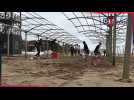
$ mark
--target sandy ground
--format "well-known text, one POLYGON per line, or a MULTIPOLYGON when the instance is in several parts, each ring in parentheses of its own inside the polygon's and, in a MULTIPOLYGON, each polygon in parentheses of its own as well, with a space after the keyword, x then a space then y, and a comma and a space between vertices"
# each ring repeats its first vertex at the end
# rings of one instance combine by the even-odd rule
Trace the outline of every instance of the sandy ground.
POLYGON ((68 57, 64 57, 64 60, 63 58, 58 60, 46 59, 41 58, 35 59, 30 59, 29 56, 26 60, 24 57, 12 57, 8 58, 4 58, 3 62, 2 71, 2 84, 5 85, 13 84, 16 85, 22 85, 27 84, 33 86, 38 86, 40 85, 48 87, 108 87, 106 86, 115 87, 129 87, 134 86, 134 69, 133 62, 130 69, 130 74, 132 81, 133 82, 127 83, 118 81, 122 76, 122 72, 123 66, 121 62, 123 62, 121 60, 117 60, 118 62, 115 67, 112 66, 105 61, 106 62, 102 64, 97 66, 93 66, 89 63, 85 63, 85 62, 82 58, 78 57, 74 57, 72 58, 68 57))

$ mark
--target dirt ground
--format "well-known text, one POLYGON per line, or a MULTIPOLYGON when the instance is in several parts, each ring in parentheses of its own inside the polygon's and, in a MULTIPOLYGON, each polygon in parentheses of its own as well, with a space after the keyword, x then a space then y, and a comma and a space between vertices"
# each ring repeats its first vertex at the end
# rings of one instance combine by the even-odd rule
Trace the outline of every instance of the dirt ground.
POLYGON ((30 57, 26 58, 26 59, 23 57, 10 57, 6 58, 3 58, 2 75, 2 84, 5 85, 11 85, 9 84, 16 85, 22 85, 27 84, 33 86, 37 86, 56 87, 108 87, 130 87, 134 86, 134 65, 133 61, 130 67, 130 75, 132 80, 133 81, 128 83, 122 82, 121 82, 118 80, 122 77, 122 73, 123 67, 122 60, 121 58, 117 58, 117 62, 115 67, 111 66, 106 60, 103 62, 106 62, 97 66, 94 66, 90 64, 90 60, 89 58, 89 62, 85 62, 81 57, 65 57, 61 59, 56 60, 40 58, 34 59, 30 59, 30 57))

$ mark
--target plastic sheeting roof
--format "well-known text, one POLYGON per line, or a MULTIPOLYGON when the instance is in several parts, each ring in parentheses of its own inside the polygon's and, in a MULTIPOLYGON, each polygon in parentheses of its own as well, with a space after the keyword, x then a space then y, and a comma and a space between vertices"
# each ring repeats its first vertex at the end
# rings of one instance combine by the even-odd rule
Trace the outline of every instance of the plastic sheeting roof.
MULTIPOLYGON (((82 33, 83 34, 87 37, 89 38, 89 40, 96 42, 100 42, 100 41, 105 43, 107 32, 108 34, 109 28, 106 22, 109 15, 111 14, 103 14, 95 12, 61 12, 66 18, 66 19, 72 23, 72 24, 76 29, 78 33, 82 33)), ((49 37, 47 38, 52 39, 56 39, 59 41, 69 43, 81 43, 82 41, 75 36, 68 32, 67 32, 62 28, 61 28, 37 13, 35 12, 22 12, 22 29, 24 32, 29 31, 28 34, 31 35, 37 36, 38 35, 43 38, 49 37)), ((118 44, 123 42, 125 39, 127 24, 127 14, 117 14, 116 30, 117 38, 116 36, 117 42, 118 44)), ((112 15, 113 17, 113 14, 112 15)))
POLYGON ((81 40, 77 38, 73 35, 72 34, 67 32, 62 28, 61 28, 53 23, 49 21, 42 16, 35 12, 22 12, 22 28, 23 32, 27 32, 28 34, 29 35, 40 36, 40 37, 45 39, 47 38, 51 40, 51 39, 55 39, 60 42, 63 42, 71 44, 77 44, 83 41, 81 41, 81 40))

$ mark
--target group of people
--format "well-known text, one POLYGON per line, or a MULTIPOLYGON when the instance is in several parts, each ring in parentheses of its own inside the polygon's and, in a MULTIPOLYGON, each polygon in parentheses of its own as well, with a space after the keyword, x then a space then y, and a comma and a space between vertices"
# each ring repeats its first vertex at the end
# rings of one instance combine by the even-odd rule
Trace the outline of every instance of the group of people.
MULTIPOLYGON (((100 48, 102 44, 101 41, 96 47, 94 50, 94 54, 95 56, 100 55, 101 55, 100 50, 100 48)), ((90 52, 88 47, 85 41, 83 41, 84 49, 83 48, 84 52, 84 53, 86 57, 87 58, 90 52)), ((104 51, 104 54, 106 54, 106 51, 104 51)))
MULTIPOLYGON (((77 43, 77 45, 73 46, 70 47, 71 56, 81 55, 80 54, 80 47, 77 43)), ((37 52, 35 56, 40 56, 40 51, 42 43, 42 39, 41 39, 37 41, 36 40, 35 46, 37 50, 37 52)), ((83 41, 84 48, 83 49, 86 59, 89 55, 90 51, 85 41, 83 41)), ((94 54, 95 56, 100 55, 101 55, 100 51, 100 48, 102 44, 101 41, 96 47, 94 50, 94 54)), ((104 57, 106 55, 106 51, 104 51, 104 57)))
POLYGON ((71 56, 75 56, 80 55, 80 46, 78 45, 74 46, 76 47, 72 46, 71 47, 70 46, 71 56))

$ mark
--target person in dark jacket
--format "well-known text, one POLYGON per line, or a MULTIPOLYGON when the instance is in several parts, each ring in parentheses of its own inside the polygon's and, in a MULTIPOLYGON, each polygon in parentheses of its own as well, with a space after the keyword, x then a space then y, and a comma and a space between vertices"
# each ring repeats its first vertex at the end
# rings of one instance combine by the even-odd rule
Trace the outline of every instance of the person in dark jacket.
POLYGON ((94 51, 95 56, 96 55, 100 55, 101 54, 100 51, 101 41, 96 47, 94 51))
POLYGON ((40 56, 40 50, 42 43, 42 39, 38 40, 35 44, 35 46, 37 50, 37 54, 34 56, 40 56))
POLYGON ((80 56, 80 45, 78 45, 78 56, 80 56))
POLYGON ((74 47, 72 45, 70 49, 71 53, 71 56, 74 56, 74 47))
POLYGON ((84 50, 85 57, 86 61, 89 55, 89 49, 85 41, 83 41, 84 49, 84 50))
POLYGON ((75 44, 74 51, 74 55, 77 56, 77 46, 75 44))
POLYGON ((105 57, 106 55, 106 50, 103 50, 103 53, 105 57))

